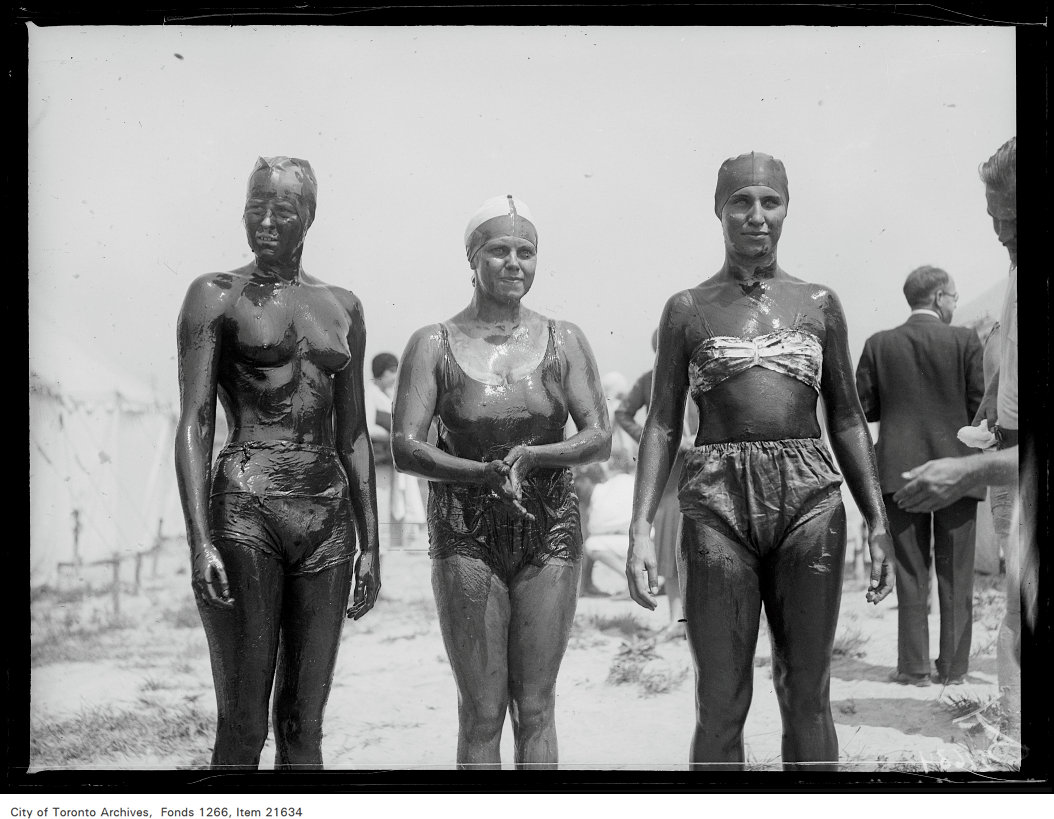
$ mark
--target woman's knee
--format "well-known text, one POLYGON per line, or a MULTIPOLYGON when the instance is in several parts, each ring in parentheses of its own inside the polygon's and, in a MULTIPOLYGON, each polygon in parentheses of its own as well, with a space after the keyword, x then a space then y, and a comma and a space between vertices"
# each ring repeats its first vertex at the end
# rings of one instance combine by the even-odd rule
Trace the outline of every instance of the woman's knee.
POLYGON ((555 687, 527 691, 513 684, 511 690, 510 712, 514 724, 520 729, 530 729, 536 727, 545 727, 553 722, 555 711, 555 687))
POLYGON ((811 676, 807 679, 795 678, 775 671, 773 678, 774 688, 785 719, 824 720, 830 717, 830 701, 829 680, 824 674, 822 678, 811 676))
POLYGON ((490 701, 469 701, 463 698, 459 703, 458 711, 461 730, 471 741, 478 742, 488 741, 500 735, 503 727, 508 707, 507 702, 494 700, 490 701))
POLYGON ((237 748, 240 756, 246 756, 258 759, 266 741, 268 732, 266 708, 260 718, 260 714, 218 714, 217 722, 216 744, 230 752, 237 748))

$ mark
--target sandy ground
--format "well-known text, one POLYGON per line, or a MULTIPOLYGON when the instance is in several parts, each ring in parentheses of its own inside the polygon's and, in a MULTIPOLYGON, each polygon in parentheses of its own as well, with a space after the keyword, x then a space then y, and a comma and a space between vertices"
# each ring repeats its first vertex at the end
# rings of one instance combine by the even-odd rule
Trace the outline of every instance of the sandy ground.
MULTIPOLYGON (((121 597, 123 627, 92 630, 91 622, 104 623, 113 602, 107 596, 63 604, 43 598, 34 603, 34 642, 51 641, 58 649, 39 651, 32 670, 31 715, 34 733, 74 743, 73 721, 100 710, 122 715, 162 713, 190 705, 214 719, 215 705, 204 634, 196 620, 184 559, 176 548, 140 593, 121 597), (62 641, 62 629, 82 630, 84 640, 62 641)), ((425 552, 385 552, 381 601, 368 616, 344 629, 327 716, 323 749, 327 767, 335 769, 452 768, 457 742, 456 694, 435 615, 425 552)), ((685 640, 659 642, 644 675, 662 693, 650 693, 641 681, 617 684, 607 681, 617 653, 628 640, 628 617, 656 632, 669 621, 665 604, 651 613, 624 599, 582 598, 558 685, 557 713, 561 768, 685 770, 693 723, 694 699, 689 651, 685 640)), ((977 768, 967 751, 971 719, 956 721, 955 699, 968 698, 983 702, 997 694, 994 640, 998 619, 991 610, 974 624, 974 656, 966 685, 952 688, 898 686, 885 679, 896 662, 896 599, 874 608, 865 604, 862 586, 848 580, 844 590, 837 645, 849 649, 833 662, 832 698, 843 763, 852 770, 977 768)), ((779 768, 781 727, 768 658, 767 635, 759 641, 753 702, 745 730, 748 761, 758 769, 779 768)), ((195 768, 207 764, 211 734, 184 745, 140 738, 134 751, 101 750, 97 755, 72 754, 67 764, 77 768, 195 768)), ((61 767, 53 742, 49 751, 35 750, 31 770, 61 767)), ((597 584, 614 591, 623 580, 599 565, 594 571, 597 584)), ((502 759, 511 768, 513 736, 507 723, 502 742, 502 759)), ((272 767, 273 741, 264 748, 262 767, 272 767)), ((937 618, 930 616, 931 644, 936 647, 937 618)))

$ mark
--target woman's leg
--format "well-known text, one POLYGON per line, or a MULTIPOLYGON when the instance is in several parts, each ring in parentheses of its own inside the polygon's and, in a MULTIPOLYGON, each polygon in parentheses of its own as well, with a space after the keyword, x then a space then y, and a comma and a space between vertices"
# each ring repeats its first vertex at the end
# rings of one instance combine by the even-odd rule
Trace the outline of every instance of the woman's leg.
POLYGON ((691 768, 697 770, 742 770, 745 759, 743 728, 752 697, 753 663, 759 627, 761 602, 757 557, 725 528, 720 530, 695 519, 685 518, 683 522, 679 572, 687 635, 695 666, 696 692, 696 725, 690 756, 691 768))
POLYGON ((783 541, 762 563, 762 591, 772 644, 773 680, 779 703, 783 724, 782 756, 784 769, 837 770, 838 742, 830 707, 830 663, 839 610, 846 538, 846 514, 839 495, 835 494, 822 510, 786 534, 783 541))
POLYGON ((511 606, 508 646, 508 688, 511 700, 510 710, 515 738, 515 759, 517 768, 544 769, 557 768, 558 750, 555 723, 555 684, 561 661, 566 649, 576 608, 580 561, 553 560, 542 567, 530 566, 516 575, 509 591, 511 606))
POLYGON ((286 577, 282 613, 282 627, 277 669, 273 719, 276 744, 275 768, 280 769, 322 769, 321 743, 323 715, 330 691, 341 631, 345 620, 353 574, 353 563, 347 562, 319 572, 286 577))
POLYGON ((469 557, 455 555, 432 560, 432 582, 441 629, 458 692, 459 731, 456 763, 459 768, 500 768, 500 738, 509 702, 507 649, 510 612, 509 591, 484 561, 469 557))
POLYGON ((198 605, 208 641, 217 702, 217 733, 212 758, 212 768, 230 768, 257 769, 268 728, 268 706, 275 669, 283 591, 283 569, 276 560, 257 551, 228 541, 218 541, 216 545, 223 559, 234 603, 233 609, 225 610, 198 605))

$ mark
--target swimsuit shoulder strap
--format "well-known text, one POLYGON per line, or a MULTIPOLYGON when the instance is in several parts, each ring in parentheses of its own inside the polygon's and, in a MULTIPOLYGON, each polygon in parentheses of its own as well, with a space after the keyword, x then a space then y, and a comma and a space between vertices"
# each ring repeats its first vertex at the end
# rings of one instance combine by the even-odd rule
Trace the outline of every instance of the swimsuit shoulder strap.
POLYGON ((688 291, 692 302, 693 307, 702 325, 709 337, 713 337, 716 335, 709 324, 704 313, 702 311, 700 306, 694 289, 688 291))
POLYGON ((547 347, 544 357, 545 369, 558 378, 562 378, 564 367, 563 343, 557 330, 555 318, 547 318, 548 334, 547 347))

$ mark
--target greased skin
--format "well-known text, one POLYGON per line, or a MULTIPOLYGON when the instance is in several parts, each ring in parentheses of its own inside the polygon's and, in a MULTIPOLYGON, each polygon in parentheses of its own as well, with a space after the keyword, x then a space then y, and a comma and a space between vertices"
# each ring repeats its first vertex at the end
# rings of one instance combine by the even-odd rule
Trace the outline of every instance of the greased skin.
POLYGON ((582 331, 569 322, 548 319, 520 304, 534 282, 538 236, 525 204, 509 195, 488 200, 470 219, 465 232, 466 255, 472 271, 470 305, 449 320, 423 327, 413 334, 402 357, 393 410, 392 448, 396 468, 430 480, 429 520, 432 581, 440 627, 458 694, 457 765, 466 769, 500 768, 501 732, 507 717, 512 719, 516 767, 555 768, 558 760, 555 720, 555 683, 574 617, 580 566, 581 538, 578 507, 569 468, 606 458, 611 447, 607 411, 596 364, 582 331), (564 438, 567 419, 572 418, 577 431, 564 438), (433 440, 428 429, 435 418, 439 434, 433 440))
MULTIPOLYGON (((526 519, 513 513, 481 485, 430 482, 428 517, 431 558, 439 559, 457 554, 485 561, 507 585, 526 565, 542 566, 552 559, 579 560, 582 542, 578 502, 570 469, 536 469, 523 484, 523 504, 535 519, 526 519)), ((490 386, 470 377, 459 365, 449 345, 449 328, 441 323, 444 351, 439 367, 440 390, 436 413, 440 422, 437 446, 454 455, 482 461, 505 457, 514 445, 531 445, 562 440, 568 412, 555 323, 549 319, 547 348, 535 370, 511 383, 490 386)))
POLYGON ((344 618, 369 611, 378 591, 376 499, 371 450, 364 420, 362 363, 365 333, 362 306, 353 293, 309 276, 300 265, 303 241, 315 213, 315 179, 309 163, 284 156, 258 160, 250 176, 244 213, 245 233, 255 261, 234 271, 202 275, 190 285, 179 317, 177 333, 181 404, 176 444, 176 468, 191 554, 193 587, 208 641, 217 701, 217 730, 212 759, 213 767, 256 769, 268 730, 268 712, 273 687, 276 768, 321 768, 321 725, 344 618), (211 460, 217 400, 225 412, 230 436, 213 470, 211 460))
POLYGON ((783 764, 786 769, 830 770, 837 767, 838 749, 829 700, 829 668, 839 604, 846 525, 838 484, 843 476, 868 525, 873 572, 866 599, 876 604, 892 591, 892 551, 871 440, 856 391, 845 318, 839 299, 828 287, 791 276, 777 264, 776 252, 790 196, 784 167, 769 155, 752 152, 726 161, 719 172, 714 204, 724 236, 725 260, 718 273, 668 299, 660 321, 652 398, 639 452, 627 575, 631 595, 642 607, 655 607, 654 548, 648 531, 673 465, 686 401, 694 400, 701 418, 694 448, 686 453, 678 494, 684 519, 678 562, 688 639, 696 666, 696 724, 689 764, 701 770, 742 769, 746 759, 742 732, 752 694, 753 664, 761 607, 765 610, 773 646, 773 680, 783 720, 783 764), (823 443, 817 413, 821 396, 829 440, 842 476, 823 443))

